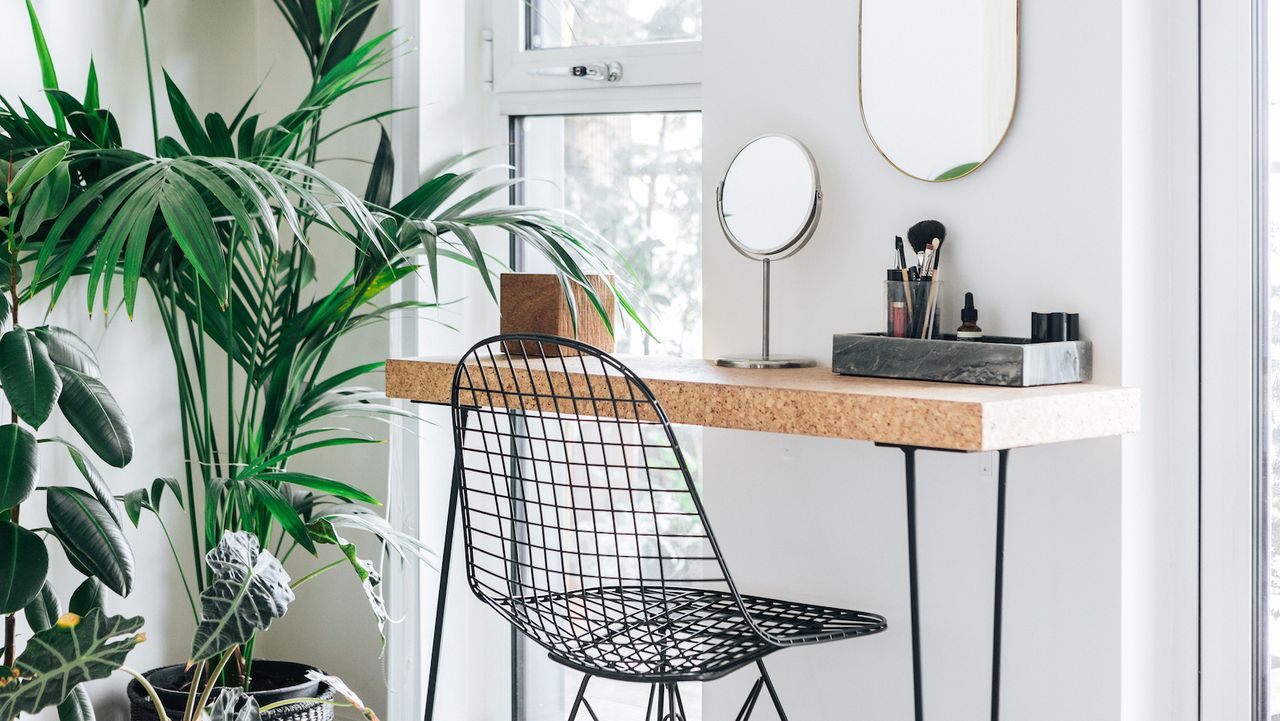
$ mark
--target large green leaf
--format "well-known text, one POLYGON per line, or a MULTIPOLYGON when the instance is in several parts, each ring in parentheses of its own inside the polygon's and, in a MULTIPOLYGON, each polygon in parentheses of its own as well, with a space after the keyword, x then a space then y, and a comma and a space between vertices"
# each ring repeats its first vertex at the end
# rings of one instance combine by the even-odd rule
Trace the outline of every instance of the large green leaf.
POLYGON ((72 565, 85 574, 97 578, 118 595, 125 596, 131 591, 134 575, 134 560, 132 552, 116 519, 94 496, 77 488, 62 486, 54 486, 47 489, 47 513, 54 533, 62 543, 72 565))
POLYGON ((117 508, 114 496, 111 492, 105 481, 89 459, 82 451, 64 439, 54 437, 40 440, 41 443, 48 442, 57 443, 65 447, 73 463, 86 482, 93 494, 103 506, 113 516, 118 526, 123 523, 117 508))
POLYGON ((66 418, 94 452, 105 462, 117 468, 122 468, 132 460, 134 445, 132 432, 119 405, 106 387, 97 379, 63 366, 57 366, 56 371, 62 380, 62 392, 58 400, 59 406, 66 418))
MULTIPOLYGON (((48 45, 36 12, 31 0, 25 0, 37 56, 41 71, 43 90, 55 90, 59 88, 56 71, 48 45)), ((51 102, 56 127, 59 133, 64 132, 66 125, 65 117, 59 107, 51 102)))
POLYGON ((382 505, 378 499, 361 490, 339 481, 310 474, 294 472, 265 472, 258 474, 258 478, 269 481, 282 482, 304 487, 344 499, 376 505, 382 505))
POLYGON ((38 428, 47 420, 62 388, 62 382, 43 342, 25 329, 20 327, 12 329, 0 337, 0 383, 13 408, 21 418, 33 427, 38 428))
POLYGON ((84 685, 76 685, 71 692, 57 707, 58 721, 95 721, 96 715, 84 685))
POLYGON ((33 714, 45 708, 59 704, 69 697, 78 684, 107 677, 122 665, 130 651, 145 639, 139 632, 144 620, 139 617, 106 616, 101 611, 95 610, 82 617, 67 613, 53 627, 33 634, 16 660, 17 675, 0 687, 0 719, 13 719, 20 714, 33 714))
POLYGON ((89 344, 72 331, 62 327, 46 325, 30 329, 31 333, 40 339, 45 345, 51 359, 56 365, 63 366, 97 379, 101 374, 100 365, 95 352, 89 344))
POLYGON ((69 611, 78 615, 84 616, 94 609, 105 610, 105 602, 102 584, 94 578, 86 578, 74 591, 69 602, 69 611))
POLYGON ((35 489, 38 476, 37 446, 35 436, 28 430, 16 424, 7 424, 0 427, 0 510, 6 510, 21 503, 35 489))
MULTIPOLYGON (((0 522, 0 574, 0 614, 17 613, 37 598, 46 579, 48 568, 48 554, 43 540, 34 533, 6 520, 0 522)), ((1 714, 0 718, 8 718, 1 714)))
POLYGON ((262 549, 256 537, 242 530, 225 533, 218 545, 205 556, 213 581, 201 595, 201 620, 196 629, 190 660, 196 662, 218 656, 229 648, 247 642, 256 632, 266 630, 273 620, 282 616, 294 598, 289 576, 280 563, 272 554, 262 549))
POLYGON ((24 616, 30 628, 34 631, 40 631, 52 627, 62 614, 56 595, 46 580, 36 598, 24 608, 24 616))
POLYGON ((19 235, 28 238, 33 237, 44 223, 57 216, 65 207, 70 191, 70 177, 69 164, 60 162, 43 181, 36 184, 29 198, 22 204, 23 210, 19 235))

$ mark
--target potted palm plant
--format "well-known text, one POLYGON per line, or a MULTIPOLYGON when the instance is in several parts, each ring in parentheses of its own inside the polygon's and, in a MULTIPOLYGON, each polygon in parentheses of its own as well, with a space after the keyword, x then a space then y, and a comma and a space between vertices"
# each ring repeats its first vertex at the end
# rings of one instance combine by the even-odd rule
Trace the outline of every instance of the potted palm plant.
MULTIPOLYGON (((154 120, 151 152, 123 149, 116 120, 102 105, 92 65, 85 94, 80 99, 59 88, 48 51, 38 39, 53 124, 4 102, 0 114, 0 151, 19 158, 63 142, 76 173, 64 211, 39 234, 40 250, 31 261, 33 284, 60 298, 72 277, 87 276, 89 311, 121 303, 131 317, 141 289, 149 289, 162 318, 175 362, 186 460, 183 479, 161 480, 122 497, 129 517, 136 526, 146 511, 162 523, 165 498, 182 503, 193 554, 173 559, 198 629, 207 617, 208 596, 219 587, 217 568, 204 562, 230 535, 246 534, 281 564, 316 555, 290 589, 295 590, 322 573, 345 567, 364 590, 379 628, 387 621, 377 569, 345 536, 352 529, 372 534, 382 548, 402 558, 431 559, 421 543, 396 531, 376 512, 377 500, 347 481, 296 471, 291 462, 324 448, 361 446, 379 440, 351 429, 352 417, 392 421, 400 412, 360 379, 380 371, 382 360, 334 369, 333 350, 353 331, 398 312, 432 305, 422 300, 387 305, 379 300, 388 288, 419 272, 436 283, 441 259, 474 268, 493 295, 493 273, 501 264, 482 250, 477 233, 487 228, 512 235, 551 260, 573 310, 582 296, 612 329, 600 292, 606 292, 638 323, 638 315, 615 279, 624 277, 610 245, 568 214, 526 207, 485 208, 515 182, 507 174, 486 184, 469 156, 429 174, 427 181, 398 200, 390 196, 394 162, 386 132, 374 152, 366 191, 359 196, 315 170, 318 150, 344 127, 326 128, 325 114, 349 93, 380 78, 392 54, 391 33, 365 37, 379 0, 276 0, 311 67, 311 86, 296 110, 272 121, 253 113, 253 96, 231 117, 212 112, 201 118, 176 82, 164 75, 164 89, 180 137, 159 137, 154 120), (355 251, 338 284, 321 287, 312 246, 322 234, 338 237, 355 251), (611 279, 600 291, 587 279, 594 275, 611 279)), ((198 634, 187 663, 151 672, 132 686, 135 715, 188 716, 205 704, 177 701, 181 692, 156 707, 155 696, 212 683, 264 693, 254 646, 266 626, 248 626, 245 635, 211 656, 201 656, 198 634)), ((146 1, 137 5, 146 44, 146 1)), ((391 110, 373 113, 360 122, 376 122, 391 110)), ((148 47, 148 86, 155 90, 148 47)))

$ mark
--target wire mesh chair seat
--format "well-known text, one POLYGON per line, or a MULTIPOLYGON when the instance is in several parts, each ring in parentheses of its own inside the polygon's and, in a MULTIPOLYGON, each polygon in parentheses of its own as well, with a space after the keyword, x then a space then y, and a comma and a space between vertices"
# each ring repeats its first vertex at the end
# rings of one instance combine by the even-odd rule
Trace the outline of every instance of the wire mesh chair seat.
POLYGON ((737 599, 727 592, 681 587, 611 586, 499 601, 501 613, 519 620, 517 624, 540 629, 548 619, 572 619, 593 606, 608 607, 614 620, 599 628, 582 627, 580 635, 573 636, 572 620, 557 638, 531 638, 545 646, 567 642, 573 653, 550 652, 551 657, 564 665, 603 677, 642 682, 707 681, 717 679, 786 646, 826 642, 883 631, 885 621, 879 616, 856 611, 744 595, 737 599), (761 628, 769 635, 766 640, 754 628, 761 628), (743 614, 744 608, 756 627, 743 614))
POLYGON ((738 718, 747 719, 764 683, 781 713, 781 705, 761 659, 777 649, 873 634, 887 628, 884 618, 875 614, 740 594, 728 570, 672 427, 647 384, 611 355, 577 341, 535 334, 508 334, 483 340, 465 354, 454 372, 452 395, 456 485, 461 506, 468 582, 474 594, 562 664, 587 673, 574 706, 575 717, 591 676, 652 683, 660 719, 664 698, 683 712, 675 682, 715 679, 754 661, 762 673, 738 718))

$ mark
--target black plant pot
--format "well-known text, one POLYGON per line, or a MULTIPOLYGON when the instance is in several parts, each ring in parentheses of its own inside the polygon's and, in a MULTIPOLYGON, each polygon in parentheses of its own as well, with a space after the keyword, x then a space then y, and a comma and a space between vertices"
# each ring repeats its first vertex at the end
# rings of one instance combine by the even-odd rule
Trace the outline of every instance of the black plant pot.
MULTIPOLYGON (((335 691, 326 684, 308 679, 305 674, 314 667, 292 662, 260 660, 254 662, 249 694, 262 706, 292 698, 315 698, 330 700, 335 698, 335 691)), ((142 674, 155 687, 170 720, 180 720, 185 710, 192 674, 180 664, 154 669, 142 674)), ((316 702, 302 702, 280 707, 262 714, 263 721, 333 721, 334 705, 316 702)), ((143 687, 136 679, 127 684, 131 721, 160 721, 152 701, 143 687)), ((210 696, 209 704, 215 699, 220 691, 216 690, 210 696)))

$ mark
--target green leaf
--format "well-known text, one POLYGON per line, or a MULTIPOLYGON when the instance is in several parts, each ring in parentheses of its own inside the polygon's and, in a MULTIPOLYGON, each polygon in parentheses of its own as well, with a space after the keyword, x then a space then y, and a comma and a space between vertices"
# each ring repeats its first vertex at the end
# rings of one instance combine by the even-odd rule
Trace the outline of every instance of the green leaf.
POLYGON ((280 523, 282 528, 308 552, 314 554, 315 549, 303 520, 296 510, 277 488, 255 478, 249 478, 245 482, 252 491, 254 499, 258 502, 280 523))
POLYGON ((30 238, 35 235, 43 224, 58 215, 65 207, 70 191, 70 172, 68 163, 59 163, 50 175, 35 185, 32 193, 23 206, 23 215, 19 235, 30 238))
POLYGON ((86 578, 76 589, 72 594, 69 604, 70 612, 82 616, 86 615, 91 611, 96 609, 105 611, 105 598, 102 584, 94 578, 86 578))
POLYGON ((190 660, 196 662, 216 657, 232 647, 246 642, 256 633, 267 629, 273 620, 282 616, 294 598, 289 575, 274 556, 261 548, 257 538, 243 530, 225 533, 218 545, 206 555, 206 562, 213 580, 201 595, 201 620, 196 629, 190 660))
POLYGON ((95 721, 96 716, 88 695, 83 685, 76 685, 71 692, 57 707, 58 721, 95 721))
POLYGON ((127 596, 131 590, 134 577, 134 558, 122 530, 111 513, 92 495, 74 487, 55 486, 47 488, 47 514, 54 533, 62 543, 73 566, 87 575, 97 578, 118 595, 127 596))
MULTIPOLYGON (((0 522, 0 569, 4 569, 0 576, 0 614, 11 614, 23 609, 39 595, 48 571, 48 554, 43 540, 34 533, 12 522, 5 520, 0 522)), ((1 714, 0 718, 10 718, 1 714)))
POLYGON ((43 150, 27 160, 20 170, 15 174, 12 181, 8 186, 8 192, 17 197, 55 170, 62 161, 69 149, 69 143, 63 142, 43 150))
POLYGON ((82 451, 64 439, 55 437, 41 440, 40 442, 52 442, 60 444, 65 447, 73 463, 86 482, 93 494, 113 517, 118 525, 123 524, 115 504, 115 500, 109 488, 94 465, 82 451))
POLYGON ((13 328, 0 338, 0 383, 14 410, 21 418, 33 427, 38 428, 46 421, 62 390, 62 382, 43 342, 23 328, 13 328))
POLYGON ((359 558, 356 546, 338 534, 331 520, 322 518, 307 525, 313 539, 318 543, 337 546, 357 575, 378 625, 380 635, 385 643, 385 626, 390 620, 380 588, 381 577, 372 561, 359 558))
POLYGON ((374 158, 364 198, 368 202, 383 208, 389 207, 393 185, 395 164, 392 146, 389 136, 385 128, 380 128, 380 140, 374 158))
POLYGON ((981 165, 981 162, 969 162, 957 166, 944 172, 936 177, 934 181, 944 181, 956 179, 962 177, 971 173, 981 165))
MULTIPOLYGON (((35 47, 41 70, 43 89, 48 90, 55 90, 59 89, 56 71, 47 43, 36 12, 31 0, 27 0, 26 5, 29 17, 35 47)), ((51 103, 55 121, 55 125, 60 134, 65 131, 66 127, 65 119, 61 111, 55 104, 51 103)))
POLYGON ((106 387, 97 379, 63 366, 57 366, 57 372, 63 383, 63 392, 58 399, 59 407, 70 423, 89 446, 103 461, 117 468, 122 468, 131 461, 134 449, 133 435, 121 409, 106 387))
POLYGON ((58 600, 50 585, 46 579, 36 598, 24 608, 24 616, 30 628, 34 631, 41 631, 53 626, 62 614, 60 609, 58 600))
POLYGON ((30 431, 16 424, 7 424, 0 427, 0 511, 7 510, 21 503, 35 489, 38 477, 38 463, 36 439, 30 431))
POLYGON ((140 617, 107 616, 96 610, 82 617, 67 613, 53 627, 33 634, 15 664, 20 673, 0 688, 0 719, 12 719, 21 714, 33 714, 45 708, 59 704, 72 693, 72 688, 82 683, 107 677, 122 665, 130 651, 145 639, 139 632, 144 622, 140 617))
POLYGON ((309 474, 293 472, 269 472, 257 474, 260 479, 271 481, 289 483, 325 493, 341 498, 376 505, 383 505, 376 498, 365 492, 339 481, 309 474))
POLYGON ((72 369, 82 374, 97 378, 101 376, 100 364, 93 348, 85 341, 72 331, 62 327, 46 325, 31 329, 30 332, 41 340, 45 345, 50 357, 54 364, 72 369))
POLYGON ((213 702, 205 710, 204 721, 260 721, 261 715, 257 699, 238 688, 223 688, 213 702))
POLYGON ((192 154, 203 156, 212 155, 212 145, 196 114, 182 92, 167 72, 164 72, 164 79, 172 113, 181 134, 192 154))

